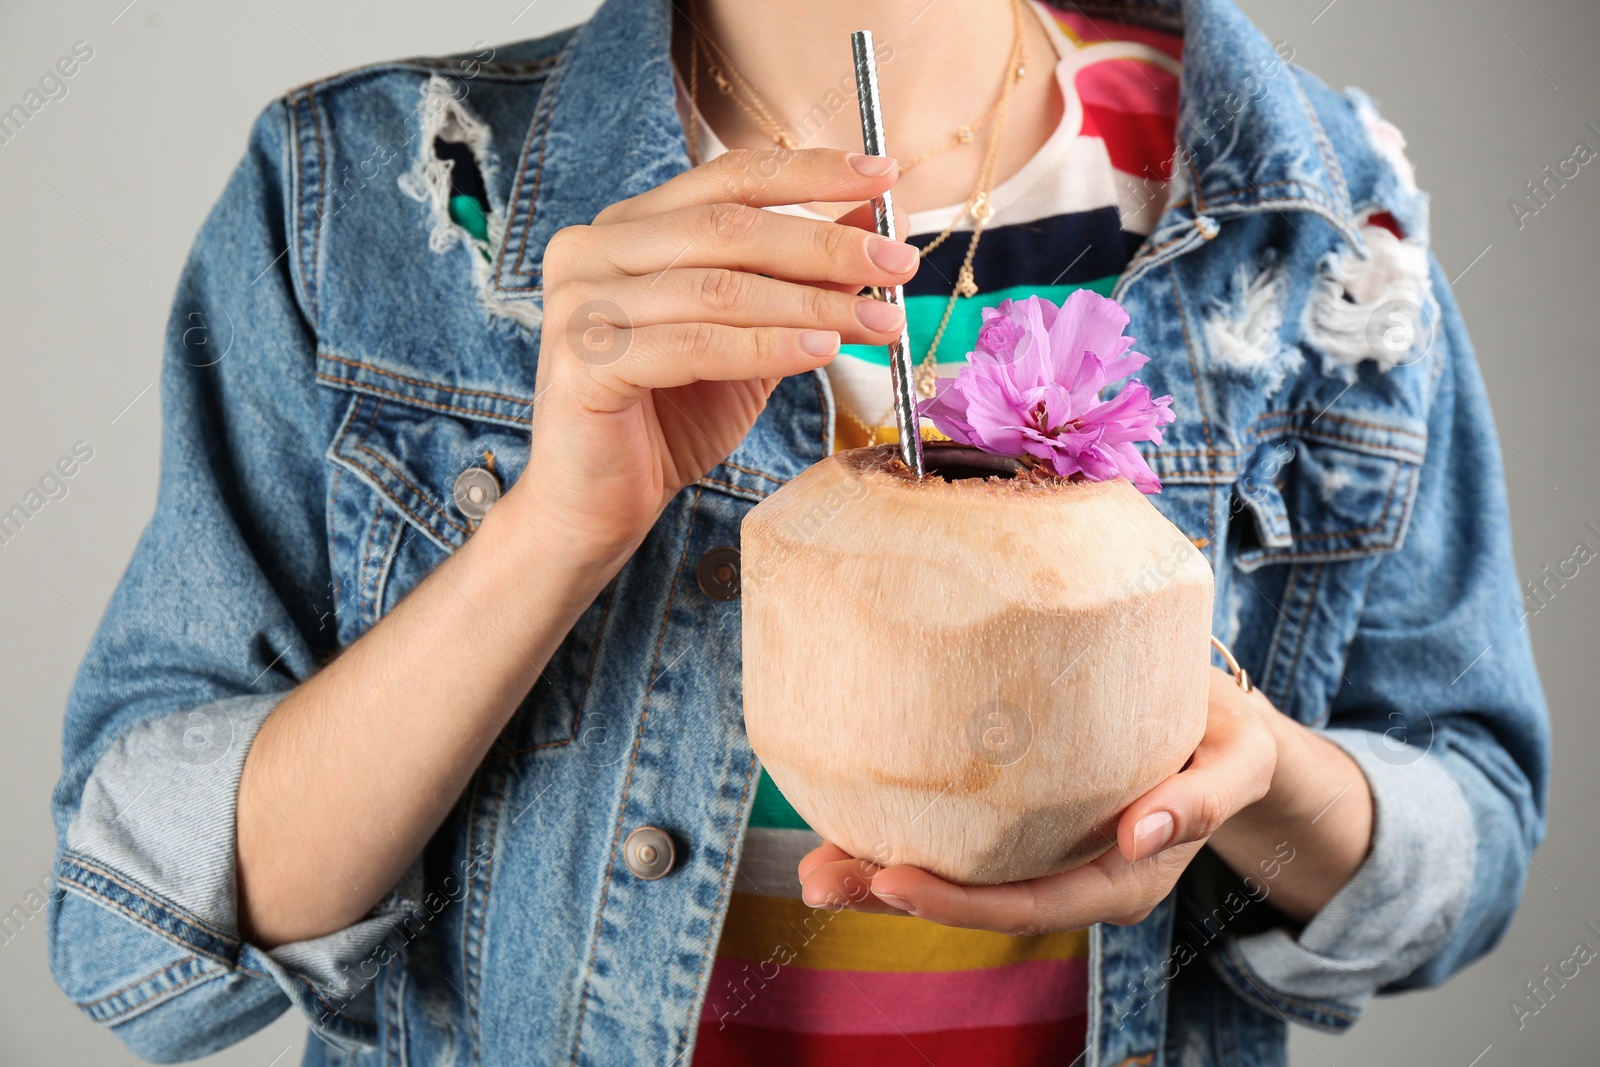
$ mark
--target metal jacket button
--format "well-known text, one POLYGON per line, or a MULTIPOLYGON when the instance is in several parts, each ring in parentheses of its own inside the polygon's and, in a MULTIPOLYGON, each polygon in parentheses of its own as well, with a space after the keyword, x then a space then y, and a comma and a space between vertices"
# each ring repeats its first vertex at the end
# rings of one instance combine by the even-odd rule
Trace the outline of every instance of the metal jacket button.
POLYGON ((717 547, 708 551, 701 557, 697 569, 697 579, 700 588, 707 596, 719 601, 731 601, 740 597, 740 554, 737 549, 729 547, 717 547))
POLYGON ((657 880, 670 873, 675 864, 675 848, 671 837, 661 829, 651 826, 636 828, 625 840, 623 848, 625 864, 633 875, 643 880, 657 880))
POLYGON ((483 519, 492 505, 499 499, 501 492, 499 481, 490 471, 482 467, 469 467, 460 472, 453 483, 453 499, 460 512, 471 521, 478 522, 483 519))

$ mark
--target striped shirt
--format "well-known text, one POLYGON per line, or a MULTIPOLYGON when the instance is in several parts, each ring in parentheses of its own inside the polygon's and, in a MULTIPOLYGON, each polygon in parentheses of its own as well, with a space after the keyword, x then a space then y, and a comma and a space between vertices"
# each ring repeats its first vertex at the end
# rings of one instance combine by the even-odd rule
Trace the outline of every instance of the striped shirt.
MULTIPOLYGON (((808 908, 800 899, 797 861, 821 842, 762 770, 699 1030, 694 1067, 814 1065, 869 1061, 875 1067, 976 1064, 1010 1067, 1070 1063, 1083 1049, 1087 1006, 1087 931, 1065 931, 1024 938, 940 926, 917 918, 808 908)), ((1035 5, 1056 47, 1064 113, 1058 129, 1026 164, 992 192, 996 214, 982 236, 974 264, 979 295, 958 300, 935 360, 942 376, 958 372, 976 335, 982 307, 1038 293, 1059 303, 1079 287, 1106 294, 1165 208, 1174 145, 1181 39, 1035 5)), ((836 403, 835 447, 865 445, 868 433, 854 420, 880 428, 878 441, 894 440, 886 349, 851 345, 826 370, 836 403)), ((905 290, 911 348, 919 363, 936 331, 966 249, 970 218, 925 261, 905 290)), ((912 214, 910 243, 925 247, 962 208, 957 206, 912 214)), ((701 160, 725 150, 711 130, 696 121, 701 160)))

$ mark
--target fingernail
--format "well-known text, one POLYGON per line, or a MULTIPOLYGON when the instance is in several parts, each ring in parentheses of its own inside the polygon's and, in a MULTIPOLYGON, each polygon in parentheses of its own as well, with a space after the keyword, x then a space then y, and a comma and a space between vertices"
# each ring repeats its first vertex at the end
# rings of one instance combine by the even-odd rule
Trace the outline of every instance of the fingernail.
POLYGON ((869 155, 858 153, 851 153, 846 157, 851 166, 864 176, 875 177, 886 174, 897 165, 897 161, 892 157, 869 155))
POLYGON ((898 896, 874 891, 874 895, 882 902, 898 910, 911 914, 915 914, 912 904, 908 901, 898 896))
POLYGON ((903 325, 905 318, 904 309, 880 300, 864 299, 857 302, 855 311, 858 321, 869 330, 876 332, 887 332, 896 331, 903 325))
POLYGON ((802 888, 802 902, 809 907, 832 911, 842 910, 846 905, 833 894, 823 894, 819 896, 802 888))
POLYGON ((1134 845, 1135 859, 1145 859, 1164 848, 1172 838, 1175 826, 1173 815, 1166 811, 1159 811, 1143 817, 1136 823, 1134 831, 1135 840, 1134 845))
POLYGON ((918 263, 918 250, 907 244, 888 240, 880 237, 873 237, 868 242, 868 255, 877 266, 892 273, 903 273, 912 269, 918 263))
POLYGON ((840 336, 836 331, 820 330, 802 330, 798 336, 798 344, 805 353, 814 357, 826 357, 838 353, 840 345, 840 336))

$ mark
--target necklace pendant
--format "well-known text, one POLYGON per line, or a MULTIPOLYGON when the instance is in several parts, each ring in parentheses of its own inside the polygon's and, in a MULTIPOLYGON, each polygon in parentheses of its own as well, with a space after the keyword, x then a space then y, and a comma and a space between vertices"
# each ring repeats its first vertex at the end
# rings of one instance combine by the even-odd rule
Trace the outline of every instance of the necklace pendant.
POLYGON ((974 132, 971 126, 961 126, 957 132, 957 140, 963 144, 970 143, 974 137, 974 132))
POLYGON ((975 221, 981 225, 987 225, 993 218, 995 210, 990 202, 986 192, 980 192, 974 195, 969 208, 969 212, 975 221))
POLYGON ((955 288, 957 293, 963 297, 971 297, 976 295, 979 291, 972 268, 968 265, 963 265, 960 269, 955 288))

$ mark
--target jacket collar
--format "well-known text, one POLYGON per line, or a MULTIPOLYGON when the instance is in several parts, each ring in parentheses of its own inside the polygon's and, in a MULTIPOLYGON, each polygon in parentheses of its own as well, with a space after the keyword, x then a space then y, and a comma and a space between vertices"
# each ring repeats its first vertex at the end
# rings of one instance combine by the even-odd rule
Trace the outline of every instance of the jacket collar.
MULTIPOLYGON (((667 0, 606 0, 589 22, 574 32, 545 86, 526 139, 508 209, 509 221, 494 265, 494 288, 501 299, 534 299, 540 297, 543 248, 558 228, 590 222, 604 207, 652 188, 690 166, 684 135, 675 105, 670 48, 672 4, 667 0)), ((1231 0, 1181 0, 1185 40, 1179 139, 1195 212, 1217 218, 1266 211, 1309 211, 1328 219, 1356 248, 1363 248, 1346 183, 1327 136, 1296 75, 1231 0)), ((1180 0, 1120 0, 1092 6, 1095 11, 1138 22, 1171 22, 1180 0)))

